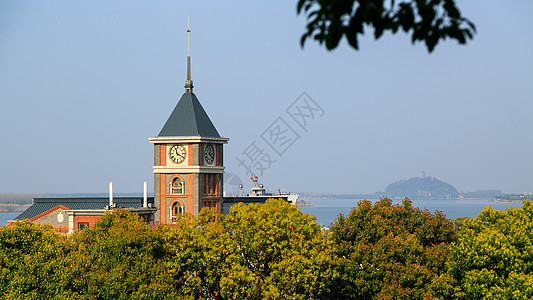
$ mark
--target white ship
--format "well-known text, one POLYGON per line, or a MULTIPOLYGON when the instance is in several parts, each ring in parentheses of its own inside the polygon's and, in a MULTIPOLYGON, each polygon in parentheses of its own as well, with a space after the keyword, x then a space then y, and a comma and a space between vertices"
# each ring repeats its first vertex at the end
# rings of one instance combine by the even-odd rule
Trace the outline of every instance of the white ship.
POLYGON ((286 201, 291 205, 304 206, 312 206, 312 204, 306 201, 302 201, 298 202, 299 196, 298 194, 282 192, 278 189, 278 193, 271 193, 267 192, 263 185, 258 182, 258 176, 254 176, 250 178, 254 186, 251 189, 251 193, 248 193, 245 195, 242 194, 243 189, 243 185, 241 184, 238 185, 239 195, 235 195, 224 197, 224 208, 222 213, 226 215, 230 213, 230 207, 239 203, 250 204, 260 204, 265 203, 267 199, 272 198, 278 199, 282 199, 286 201))
MULTIPOLYGON (((270 193, 266 192, 266 190, 263 185, 258 183, 258 176, 249 177, 253 183, 253 187, 251 189, 251 193, 246 194, 246 197, 250 197, 273 198, 280 198, 285 199, 292 205, 296 205, 298 200, 299 194, 288 193, 282 192, 278 190, 278 193, 270 193)), ((242 190, 243 186, 239 184, 239 190, 242 190)))

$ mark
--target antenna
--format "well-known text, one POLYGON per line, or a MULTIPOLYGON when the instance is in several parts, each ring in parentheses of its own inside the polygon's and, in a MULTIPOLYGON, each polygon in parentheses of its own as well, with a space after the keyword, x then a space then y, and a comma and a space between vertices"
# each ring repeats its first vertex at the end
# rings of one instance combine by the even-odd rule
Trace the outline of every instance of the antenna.
POLYGON ((193 85, 193 83, 191 77, 190 55, 190 33, 191 31, 189 25, 189 18, 188 16, 187 33, 187 48, 188 52, 187 59, 187 77, 185 87, 185 92, 188 93, 192 93, 193 85))
POLYGON ((189 41, 190 34, 191 30, 190 32, 189 21, 189 17, 188 15, 187 31, 187 40, 188 44, 187 42, 188 50, 188 56, 190 56, 190 39, 189 41))

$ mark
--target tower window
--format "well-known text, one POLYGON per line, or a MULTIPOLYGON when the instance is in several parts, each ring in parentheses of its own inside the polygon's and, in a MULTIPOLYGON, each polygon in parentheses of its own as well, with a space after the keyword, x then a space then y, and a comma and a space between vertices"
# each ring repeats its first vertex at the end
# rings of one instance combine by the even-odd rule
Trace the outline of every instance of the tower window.
POLYGON ((183 183, 180 178, 174 178, 171 185, 171 193, 174 194, 183 194, 183 183))
POLYGON ((219 179, 218 174, 204 174, 203 179, 203 194, 207 196, 214 196, 218 195, 218 187, 219 179))
POLYGON ((216 200, 208 200, 204 199, 203 202, 202 206, 203 208, 207 208, 216 209, 214 210, 218 211, 218 201, 216 200))
POLYGON ((171 209, 172 221, 175 222, 177 218, 177 216, 183 214, 185 211, 184 207, 181 203, 177 202, 176 202, 172 205, 171 209))

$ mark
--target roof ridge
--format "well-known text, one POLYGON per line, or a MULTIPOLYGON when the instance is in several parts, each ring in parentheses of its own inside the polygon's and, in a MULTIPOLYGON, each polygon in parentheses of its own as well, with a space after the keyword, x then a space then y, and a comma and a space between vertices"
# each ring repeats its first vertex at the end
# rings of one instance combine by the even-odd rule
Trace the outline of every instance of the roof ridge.
MULTIPOLYGON (((195 94, 191 91, 192 92, 188 94, 191 98, 191 104, 193 115, 194 122, 196 126, 195 125, 195 130, 197 135, 200 135, 199 130, 199 121, 197 117, 195 103, 196 102, 200 103, 199 102, 195 94), (193 101, 196 100, 198 101, 193 101), (194 99, 195 98, 197 99, 194 99)), ((205 110, 204 111, 205 113, 205 110)))

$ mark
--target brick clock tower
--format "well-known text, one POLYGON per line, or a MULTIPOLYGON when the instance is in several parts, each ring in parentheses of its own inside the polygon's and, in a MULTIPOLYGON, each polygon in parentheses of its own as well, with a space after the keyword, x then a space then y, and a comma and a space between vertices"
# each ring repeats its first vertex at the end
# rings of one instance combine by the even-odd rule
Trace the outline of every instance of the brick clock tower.
POLYGON ((187 55, 187 78, 185 86, 185 92, 177 104, 163 127, 157 136, 149 139, 150 143, 154 144, 154 204, 157 209, 154 219, 162 224, 169 224, 173 222, 177 215, 186 213, 197 215, 203 207, 209 207, 221 212, 223 201, 222 195, 223 189, 223 145, 230 139, 221 137, 197 98, 193 92, 193 84, 191 77, 190 55, 187 55))

